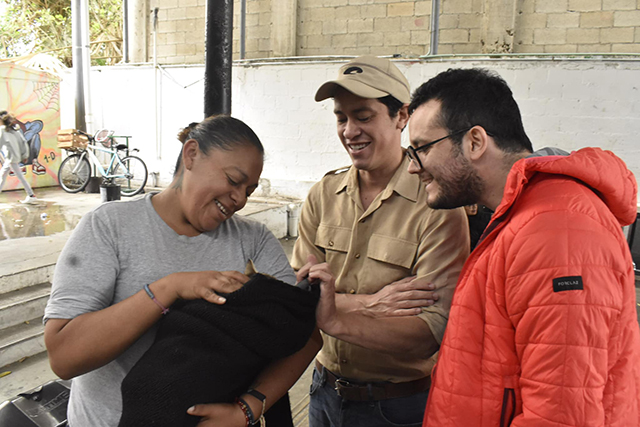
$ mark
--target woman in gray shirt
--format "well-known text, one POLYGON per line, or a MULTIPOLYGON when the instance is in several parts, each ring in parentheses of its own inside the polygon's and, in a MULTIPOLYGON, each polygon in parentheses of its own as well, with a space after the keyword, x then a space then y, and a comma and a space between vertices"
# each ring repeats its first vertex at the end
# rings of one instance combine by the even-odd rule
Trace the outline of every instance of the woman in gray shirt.
MULTIPOLYGON (((45 312, 45 339, 53 371, 62 378, 73 378, 68 414, 70 427, 112 427, 117 425, 122 409, 120 386, 123 378, 152 343, 156 324, 166 308, 178 299, 190 300, 201 298, 218 305, 226 301, 217 293, 230 293, 249 279, 240 273, 251 258, 258 270, 290 284, 295 283, 295 276, 278 241, 263 225, 233 214, 244 206, 248 197, 257 187, 263 164, 263 148, 257 137, 246 124, 228 116, 215 116, 188 127, 178 136, 183 145, 172 184, 162 192, 131 201, 106 203, 84 217, 61 253, 54 276, 52 294, 45 312)), ((266 397, 266 409, 283 396, 308 365, 321 345, 313 339, 298 353, 273 363, 258 376, 253 387, 266 397)), ((213 404, 195 402, 188 414, 203 417, 199 426, 246 426, 246 419, 242 408, 235 404, 213 404)), ((262 402, 252 395, 242 394, 254 414, 262 414, 262 402)))

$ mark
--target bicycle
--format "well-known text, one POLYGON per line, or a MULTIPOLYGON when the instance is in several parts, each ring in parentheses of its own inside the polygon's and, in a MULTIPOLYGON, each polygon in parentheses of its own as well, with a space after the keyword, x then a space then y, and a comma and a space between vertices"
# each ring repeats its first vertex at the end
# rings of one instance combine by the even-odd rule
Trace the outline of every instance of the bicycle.
MULTIPOLYGON (((148 175, 146 164, 139 157, 128 155, 130 149, 124 144, 118 144, 113 136, 113 131, 99 130, 92 136, 82 131, 76 132, 87 137, 89 143, 83 146, 65 149, 72 152, 61 164, 58 173, 59 183, 64 190, 70 193, 77 193, 85 189, 91 177, 91 166, 93 165, 102 176, 105 181, 120 185, 122 196, 133 196, 142 192, 147 181, 148 175), (96 151, 110 154, 110 159, 105 169, 96 155, 96 151), (126 149, 126 154, 123 158, 119 153, 126 149), (97 141, 103 145, 95 144, 97 141)), ((130 151, 138 152, 138 148, 130 151)))

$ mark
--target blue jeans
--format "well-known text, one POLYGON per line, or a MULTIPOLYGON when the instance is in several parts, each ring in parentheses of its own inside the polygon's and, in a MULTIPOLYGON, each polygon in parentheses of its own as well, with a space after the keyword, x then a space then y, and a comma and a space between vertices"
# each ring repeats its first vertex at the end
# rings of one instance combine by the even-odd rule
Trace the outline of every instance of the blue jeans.
POLYGON ((309 422, 309 427, 387 427, 391 426, 414 427, 420 427, 422 424, 428 393, 427 391, 406 397, 375 401, 346 401, 336 394, 333 384, 329 384, 318 370, 314 368, 312 384, 310 389, 309 422))

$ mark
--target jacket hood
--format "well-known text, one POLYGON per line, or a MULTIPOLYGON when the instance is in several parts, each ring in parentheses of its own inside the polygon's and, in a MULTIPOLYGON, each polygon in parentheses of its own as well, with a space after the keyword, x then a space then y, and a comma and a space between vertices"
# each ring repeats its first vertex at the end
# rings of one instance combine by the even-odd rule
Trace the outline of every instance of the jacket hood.
POLYGON ((637 183, 634 175, 622 160, 610 151, 606 151, 599 148, 589 147, 572 152, 569 156, 554 155, 539 157, 533 156, 522 159, 514 164, 508 176, 502 201, 496 210, 496 214, 506 210, 511 205, 527 182, 537 173, 544 173, 568 176, 581 181, 591 188, 605 203, 621 225, 629 225, 635 221, 637 212, 637 183))

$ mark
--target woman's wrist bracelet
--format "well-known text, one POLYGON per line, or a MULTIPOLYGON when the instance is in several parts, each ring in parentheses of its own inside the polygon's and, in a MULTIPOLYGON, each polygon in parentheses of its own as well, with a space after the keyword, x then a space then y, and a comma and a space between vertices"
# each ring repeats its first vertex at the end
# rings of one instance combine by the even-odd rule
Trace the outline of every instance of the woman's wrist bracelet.
POLYGON ((236 402, 241 409, 245 417, 246 422, 245 427, 249 427, 251 425, 251 421, 253 417, 253 414, 251 409, 246 403, 244 400, 238 397, 236 400, 236 402))
POLYGON ((250 395, 261 402, 262 405, 260 415, 256 418, 253 413, 253 412, 245 400, 241 398, 237 398, 244 403, 248 408, 247 414, 250 421, 248 425, 255 425, 266 426, 266 421, 264 415, 266 411, 266 396, 260 392, 254 389, 250 389, 244 393, 250 395))
POLYGON ((144 289, 147 294, 151 299, 161 310, 163 315, 166 315, 169 311, 169 309, 164 307, 156 298, 152 291, 150 289, 148 284, 144 284, 144 289))

